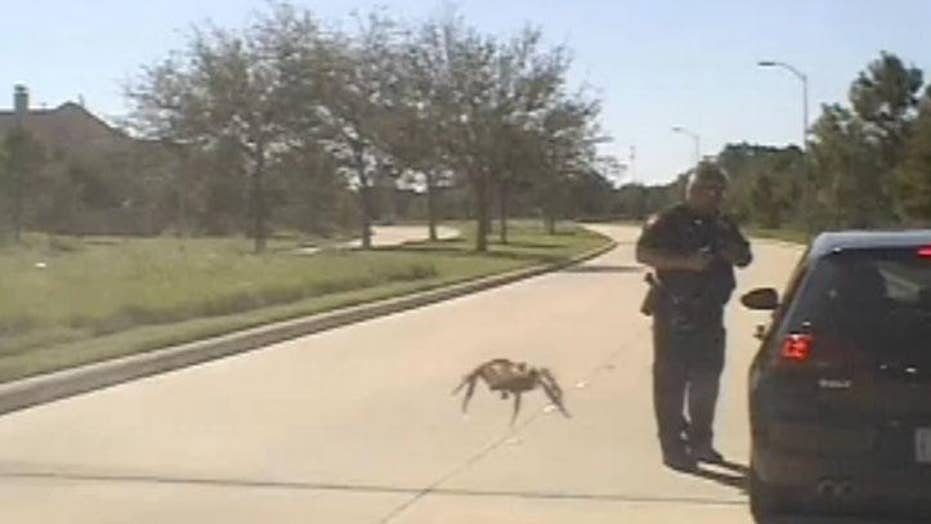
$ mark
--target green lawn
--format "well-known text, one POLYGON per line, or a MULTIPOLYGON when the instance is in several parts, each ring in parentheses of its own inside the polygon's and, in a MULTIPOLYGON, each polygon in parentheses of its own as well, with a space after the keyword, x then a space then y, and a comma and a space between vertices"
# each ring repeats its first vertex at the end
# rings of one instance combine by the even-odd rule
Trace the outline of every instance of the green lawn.
POLYGON ((458 240, 420 243, 374 250, 328 250, 312 255, 296 255, 297 240, 273 240, 268 254, 252 255, 249 239, 177 239, 173 238, 89 239, 82 240, 30 235, 24 246, 0 248, 0 346, 0 382, 220 334, 258 325, 450 284, 528 266, 559 261, 604 244, 608 239, 563 223, 557 235, 547 235, 532 223, 516 222, 511 225, 508 245, 498 243, 496 235, 491 236, 488 254, 473 253, 474 238, 469 225, 463 225, 464 237, 458 240))

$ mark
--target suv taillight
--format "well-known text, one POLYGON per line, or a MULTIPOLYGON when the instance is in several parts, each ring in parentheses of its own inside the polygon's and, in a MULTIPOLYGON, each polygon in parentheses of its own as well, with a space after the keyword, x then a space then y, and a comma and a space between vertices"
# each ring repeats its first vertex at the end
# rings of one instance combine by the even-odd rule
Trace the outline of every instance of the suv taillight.
POLYGON ((784 341, 780 353, 781 359, 796 362, 802 362, 807 361, 810 356, 813 339, 812 335, 803 333, 794 333, 788 335, 784 341))

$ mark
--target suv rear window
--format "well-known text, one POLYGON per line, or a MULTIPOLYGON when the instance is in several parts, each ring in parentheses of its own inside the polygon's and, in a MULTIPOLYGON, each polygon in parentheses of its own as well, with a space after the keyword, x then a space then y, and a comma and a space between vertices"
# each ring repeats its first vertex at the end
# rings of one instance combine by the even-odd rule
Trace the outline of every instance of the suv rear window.
POLYGON ((928 342, 931 338, 931 258, 918 256, 918 248, 867 250, 846 251, 826 256, 815 263, 790 314, 789 330, 803 330, 803 323, 810 323, 812 332, 824 342, 833 342, 847 348, 859 348, 886 352, 931 353, 928 342))

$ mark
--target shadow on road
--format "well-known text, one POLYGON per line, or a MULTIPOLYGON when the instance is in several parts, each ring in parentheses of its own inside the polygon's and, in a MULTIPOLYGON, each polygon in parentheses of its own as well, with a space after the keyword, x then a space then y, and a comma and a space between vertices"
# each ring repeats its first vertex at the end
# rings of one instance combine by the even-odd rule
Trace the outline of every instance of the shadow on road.
POLYGON ((657 496, 617 493, 594 493, 559 491, 462 489, 430 486, 421 487, 368 484, 349 484, 328 482, 268 480, 243 478, 175 477, 159 475, 41 471, 4 472, 0 469, 0 479, 7 483, 15 480, 124 483, 133 484, 187 485, 204 486, 280 489, 287 490, 336 491, 387 494, 432 495, 455 497, 491 497, 527 499, 654 503, 666 504, 671 503, 720 506, 724 505, 743 506, 745 502, 737 499, 679 496, 657 496))
MULTIPOLYGON (((537 254, 529 252, 520 253, 495 251, 491 250, 480 254, 470 249, 434 244, 405 244, 401 246, 374 246, 369 252, 427 253, 438 255, 444 255, 462 257, 472 257, 477 258, 488 257, 513 260, 518 261, 547 262, 551 263, 565 261, 565 257, 549 254, 537 254)), ((362 248, 353 248, 348 251, 362 251, 362 248)))
POLYGON ((629 273, 640 272, 644 270, 643 266, 608 265, 599 264, 585 264, 583 265, 573 266, 560 271, 567 273, 629 273))
POLYGON ((701 465, 697 471, 691 474, 698 477, 716 482, 723 485, 740 490, 742 494, 747 494, 747 478, 748 468, 744 465, 728 461, 716 465, 712 468, 707 466, 701 465))
MULTIPOLYGON (((519 241, 508 241, 505 245, 518 248, 541 249, 552 249, 562 247, 562 244, 541 242, 519 241)), ((493 240, 489 243, 500 245, 501 243, 493 240)))

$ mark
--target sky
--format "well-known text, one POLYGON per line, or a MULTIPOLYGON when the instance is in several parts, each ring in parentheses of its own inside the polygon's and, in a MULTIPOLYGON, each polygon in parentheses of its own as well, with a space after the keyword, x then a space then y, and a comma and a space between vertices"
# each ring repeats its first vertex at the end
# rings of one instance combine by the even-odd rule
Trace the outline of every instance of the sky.
MULTIPOLYGON (((602 126, 614 140, 602 148, 629 163, 632 147, 636 154, 625 180, 653 184, 667 182, 694 164, 694 140, 671 129, 679 125, 699 136, 702 155, 716 154, 727 143, 744 141, 777 146, 800 142, 803 130, 801 82, 786 70, 757 67, 759 60, 775 60, 791 64, 809 77, 810 123, 818 117, 822 103, 846 103, 849 85, 883 49, 931 74, 931 52, 927 39, 931 26, 931 1, 925 0, 716 0, 694 1, 650 0, 464 0, 453 2, 469 23, 485 32, 506 36, 529 24, 541 27, 549 45, 567 45, 575 58, 569 75, 573 87, 588 86, 603 102, 602 126)), ((3 27, 0 31, 0 109, 11 109, 14 83, 29 87, 32 107, 51 107, 81 98, 89 111, 114 122, 129 111, 122 87, 144 67, 185 46, 188 28, 209 21, 230 29, 244 26, 255 12, 267 10, 265 0, 4 0, 2 8, 3 27)), ((439 12, 439 0, 291 0, 295 4, 309 8, 327 23, 344 22, 352 10, 381 6, 413 22, 439 12)))

